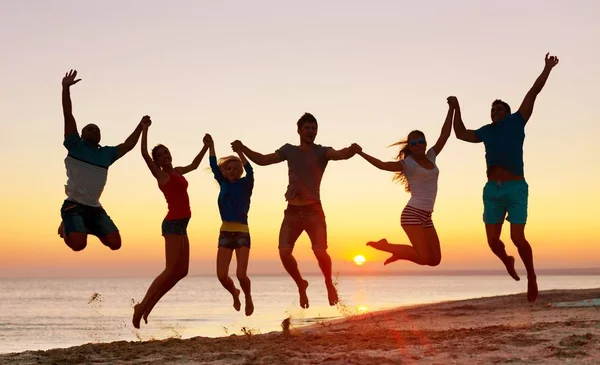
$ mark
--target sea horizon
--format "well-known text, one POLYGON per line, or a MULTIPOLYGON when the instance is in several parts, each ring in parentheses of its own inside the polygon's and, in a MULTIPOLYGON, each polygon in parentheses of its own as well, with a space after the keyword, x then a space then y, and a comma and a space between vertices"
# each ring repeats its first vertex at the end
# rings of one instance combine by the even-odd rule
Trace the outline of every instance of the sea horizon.
MULTIPOLYGON (((422 270, 383 271, 334 271, 333 276, 380 276, 384 277, 389 276, 474 276, 480 275, 489 276, 498 276, 507 275, 505 270, 486 270, 476 269, 470 270, 434 269, 422 270)), ((84 279, 88 278, 92 279, 105 278, 119 279, 136 278, 144 278, 155 277, 155 274, 132 275, 113 275, 108 274, 104 276, 100 275, 77 275, 73 276, 63 275, 45 275, 40 274, 27 276, 22 275, 14 276, 0 275, 0 279, 34 279, 38 278, 59 279, 84 279)), ((536 275, 550 275, 573 276, 582 275, 600 275, 600 268, 589 267, 585 268, 536 268, 536 275)), ((267 277, 290 276, 284 271, 280 272, 268 272, 248 273, 252 277, 267 277)), ((200 273, 196 274, 188 274, 186 278, 195 278, 216 277, 216 273, 200 273)), ((323 274, 319 271, 305 271, 301 275, 310 276, 319 276, 323 274)), ((235 264, 232 264, 232 268, 235 268, 235 264)))

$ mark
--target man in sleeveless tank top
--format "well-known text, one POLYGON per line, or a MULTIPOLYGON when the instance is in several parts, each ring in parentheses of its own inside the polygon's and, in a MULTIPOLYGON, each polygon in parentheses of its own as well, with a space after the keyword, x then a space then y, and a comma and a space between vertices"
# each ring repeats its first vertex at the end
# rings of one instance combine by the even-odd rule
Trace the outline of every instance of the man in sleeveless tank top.
POLYGON ((293 254, 294 245, 302 232, 306 231, 310 239, 313 250, 325 279, 329 304, 333 306, 338 302, 337 292, 332 282, 332 266, 331 259, 327 252, 327 234, 326 219, 321 205, 320 192, 320 186, 322 177, 327 165, 330 160, 345 160, 354 156, 357 151, 357 145, 338 150, 314 143, 318 129, 317 119, 309 113, 305 113, 297 122, 297 129, 300 139, 300 145, 285 144, 273 153, 264 155, 254 151, 245 146, 239 141, 231 142, 234 150, 241 149, 246 156, 257 165, 264 166, 287 161, 289 182, 285 195, 288 205, 284 213, 284 217, 279 234, 279 253, 283 266, 295 282, 298 288, 301 308, 309 308, 309 303, 306 291, 308 283, 302 276, 293 254))
POLYGON ((454 100, 456 109, 454 123, 454 128, 457 138, 472 143, 484 142, 488 181, 483 190, 484 213, 483 218, 485 224, 488 243, 492 251, 504 264, 510 276, 516 280, 520 280, 514 266, 515 258, 507 255, 504 244, 500 239, 504 218, 510 222, 511 238, 516 247, 527 271, 528 285, 527 298, 531 303, 536 300, 538 293, 536 274, 534 269, 532 248, 525 237, 524 230, 527 219, 528 197, 528 185, 524 177, 523 162, 523 145, 525 137, 525 126, 532 114, 536 98, 544 86, 553 68, 559 62, 557 57, 546 54, 544 69, 524 98, 517 112, 511 115, 510 105, 499 99, 492 102, 491 113, 492 123, 475 130, 467 130, 462 121, 458 101, 454 100))

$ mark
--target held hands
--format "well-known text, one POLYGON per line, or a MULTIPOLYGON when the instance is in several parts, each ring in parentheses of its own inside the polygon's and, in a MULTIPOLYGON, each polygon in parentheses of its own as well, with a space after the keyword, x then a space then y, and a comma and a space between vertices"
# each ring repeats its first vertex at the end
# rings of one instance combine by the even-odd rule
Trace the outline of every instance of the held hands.
POLYGON ((454 109, 459 108, 459 104, 458 99, 454 96, 449 96, 447 99, 448 104, 450 108, 454 109))
POLYGON ((81 81, 81 79, 76 79, 77 74, 77 70, 69 70, 71 71, 67 72, 62 80, 62 86, 65 87, 69 87, 81 81))
POLYGON ((207 133, 203 138, 203 143, 208 147, 212 147, 214 146, 214 142, 211 135, 207 133))
POLYGON ((238 153, 242 152, 244 146, 242 142, 238 140, 236 140, 231 143, 231 147, 234 152, 238 153))
POLYGON ((140 124, 141 125, 143 129, 148 129, 148 127, 153 123, 148 115, 146 115, 141 119, 140 124))
POLYGON ((550 56, 549 58, 549 54, 548 52, 545 56, 545 69, 551 70, 554 67, 559 63, 559 60, 557 56, 550 56))
POLYGON ((352 143, 350 147, 350 151, 351 150, 353 155, 356 154, 360 154, 362 151, 362 147, 356 143, 352 143))

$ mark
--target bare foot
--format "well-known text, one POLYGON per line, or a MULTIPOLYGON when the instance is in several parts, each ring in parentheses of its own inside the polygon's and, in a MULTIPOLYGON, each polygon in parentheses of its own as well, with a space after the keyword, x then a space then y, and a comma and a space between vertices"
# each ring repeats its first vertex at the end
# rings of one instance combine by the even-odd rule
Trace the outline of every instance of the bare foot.
POLYGON ((148 324, 148 319, 149 313, 145 313, 144 312, 143 317, 145 324, 148 324))
POLYGON ((332 306, 336 305, 339 301, 338 295, 335 287, 332 282, 328 283, 326 281, 326 286, 328 294, 328 299, 330 306, 332 306))
POLYGON ((384 263, 384 265, 387 265, 400 259, 397 256, 393 255, 389 257, 384 263))
POLYGON ((58 228, 58 235, 62 238, 64 239, 64 226, 62 220, 58 228))
POLYGON ((508 256, 508 259, 506 263, 505 261, 505 266, 507 271, 512 278, 517 281, 521 280, 520 279, 515 269, 515 260, 513 256, 508 256))
POLYGON ((389 246, 389 245, 388 241, 385 238, 378 241, 368 241, 366 245, 374 248, 379 250, 383 250, 389 246))
POLYGON ((251 295, 246 295, 245 298, 245 315, 248 316, 252 315, 253 311, 254 311, 254 307, 251 295))
POLYGON ((136 304, 134 307, 134 312, 132 322, 133 326, 137 329, 141 328, 140 327, 140 323, 142 316, 142 309, 140 304, 136 304))
POLYGON ((239 298, 240 294, 240 290, 238 289, 234 289, 234 294, 232 294, 233 298, 233 306, 236 311, 240 311, 241 307, 241 303, 239 298))
POLYGON ((527 297, 528 301, 532 303, 537 299, 538 293, 538 288, 536 279, 536 275, 532 277, 528 277, 528 282, 527 297))
POLYGON ((308 281, 304 280, 302 284, 298 286, 298 290, 300 298, 300 306, 303 308, 309 308, 309 301, 307 295, 306 290, 308 286, 308 281))

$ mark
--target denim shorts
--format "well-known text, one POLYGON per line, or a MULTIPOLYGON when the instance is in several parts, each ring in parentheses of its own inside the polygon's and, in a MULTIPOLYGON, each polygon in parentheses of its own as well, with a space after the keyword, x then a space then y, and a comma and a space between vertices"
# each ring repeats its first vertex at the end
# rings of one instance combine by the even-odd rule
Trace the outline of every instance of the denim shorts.
POLYGON ((513 181, 488 181, 484 187, 483 194, 484 211, 483 216, 484 223, 489 224, 496 224, 503 223, 504 219, 514 224, 526 224, 527 219, 528 201, 528 183, 524 180, 515 180, 513 181))
POLYGON ((69 200, 65 200, 60 210, 65 237, 74 232, 90 234, 100 238, 112 233, 118 231, 117 227, 102 207, 95 207, 81 204, 77 202, 69 200))
POLYGON ((315 203, 303 206, 288 205, 284 213, 284 218, 281 227, 279 237, 279 248, 293 248, 298 238, 305 230, 310 239, 313 250, 318 249, 327 249, 327 226, 324 212, 320 203, 315 203))
POLYGON ((173 235, 187 235, 187 228, 190 218, 182 218, 184 219, 163 220, 162 225, 162 234, 163 236, 168 234, 173 235))
POLYGON ((236 249, 241 247, 245 247, 250 248, 251 246, 251 240, 249 232, 240 232, 220 231, 218 243, 218 247, 221 248, 236 249))

